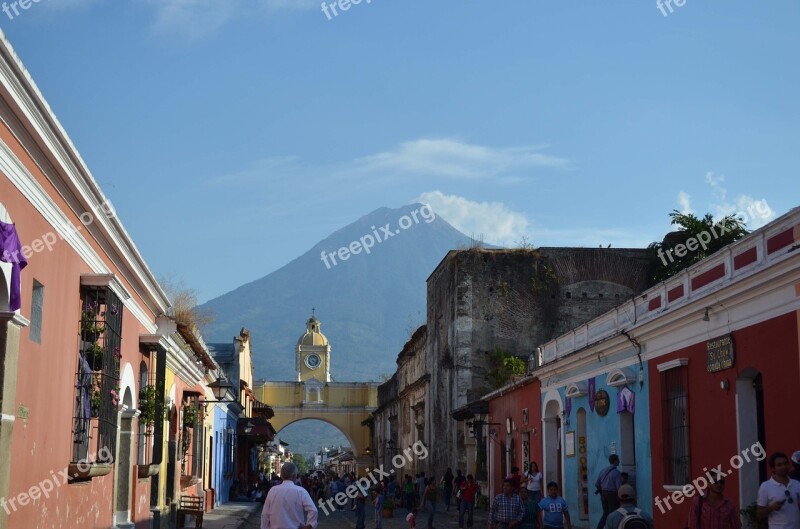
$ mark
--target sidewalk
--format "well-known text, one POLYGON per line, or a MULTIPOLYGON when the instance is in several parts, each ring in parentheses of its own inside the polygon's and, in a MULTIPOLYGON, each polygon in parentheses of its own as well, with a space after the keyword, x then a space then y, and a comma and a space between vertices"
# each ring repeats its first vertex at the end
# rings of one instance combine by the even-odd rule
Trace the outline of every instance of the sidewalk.
MULTIPOLYGON (((264 503, 246 502, 232 502, 221 505, 204 515, 202 529, 239 529, 251 518, 257 521, 264 503)), ((194 528, 194 522, 187 521, 185 526, 188 528, 194 528)), ((254 527, 258 528, 258 523, 254 527)))

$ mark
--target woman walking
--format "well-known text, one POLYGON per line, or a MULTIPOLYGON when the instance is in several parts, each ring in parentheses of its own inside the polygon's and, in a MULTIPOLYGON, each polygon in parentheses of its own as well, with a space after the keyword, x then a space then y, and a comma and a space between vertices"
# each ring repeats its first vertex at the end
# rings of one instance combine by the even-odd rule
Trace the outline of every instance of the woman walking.
POLYGON ((537 503, 542 500, 542 487, 543 477, 536 462, 531 462, 528 469, 524 474, 525 482, 525 486, 528 490, 530 499, 531 499, 537 503))
POLYGON ((449 509, 452 495, 453 487, 453 481, 454 477, 451 468, 448 467, 443 478, 442 477, 444 502, 446 507, 446 512, 449 512, 449 509))

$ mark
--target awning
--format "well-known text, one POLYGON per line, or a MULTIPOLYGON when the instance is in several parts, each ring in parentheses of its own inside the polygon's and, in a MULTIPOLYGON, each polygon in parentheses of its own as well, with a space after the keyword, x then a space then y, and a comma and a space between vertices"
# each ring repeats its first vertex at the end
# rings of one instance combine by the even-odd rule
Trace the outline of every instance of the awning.
POLYGON ((453 411, 451 415, 454 420, 459 421, 465 421, 474 418, 475 415, 489 414, 489 405, 487 401, 478 400, 480 401, 475 401, 453 411))
POLYGON ((271 442, 277 433, 269 421, 262 417, 256 417, 252 418, 239 418, 237 422, 237 436, 256 437, 260 438, 257 442, 262 443, 271 442))

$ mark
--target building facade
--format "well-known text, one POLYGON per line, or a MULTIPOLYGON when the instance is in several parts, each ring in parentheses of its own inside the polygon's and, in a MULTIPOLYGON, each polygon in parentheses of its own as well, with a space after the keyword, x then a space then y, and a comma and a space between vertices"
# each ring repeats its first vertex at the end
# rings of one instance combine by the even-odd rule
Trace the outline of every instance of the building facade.
MULTIPOLYGON (((430 376, 426 369, 427 326, 423 325, 416 330, 397 357, 397 370, 390 379, 378 387, 378 399, 381 404, 373 413, 374 421, 374 451, 379 464, 383 464, 385 468, 394 468, 391 459, 419 441, 425 441, 425 405, 430 383, 430 376)), ((427 469, 427 464, 412 453, 412 458, 398 473, 414 475, 427 469)))
MULTIPOLYGON (((718 468, 727 475, 726 493, 741 510, 754 504, 759 484, 770 476, 765 459, 773 451, 794 452, 800 444, 800 429, 785 418, 784 403, 797 400, 796 382, 800 377, 800 262, 797 251, 800 235, 800 209, 796 209, 606 313, 540 346, 531 377, 540 381, 541 438, 545 479, 559 481, 577 527, 595 527, 602 512, 592 484, 611 453, 618 455, 637 492, 639 506, 653 512, 656 526, 682 527, 687 521, 689 501, 681 491, 687 486, 701 487, 711 469, 718 468)), ((507 387, 507 398, 529 403, 519 388, 507 387)), ((495 397, 490 403, 493 421, 503 420, 493 414, 495 397)))
MULTIPOLYGON (((425 440, 432 450, 427 471, 441 476, 446 468, 477 468, 482 475, 487 467, 485 457, 472 442, 476 435, 470 423, 482 422, 487 409, 482 397, 495 389, 490 382, 492 352, 502 351, 527 360, 533 354, 537 346, 573 326, 588 321, 647 287, 649 264, 644 250, 617 249, 543 248, 535 250, 496 250, 474 249, 449 252, 428 279, 426 369, 430 376, 424 419, 425 440)), ((486 427, 477 434, 483 440, 487 434, 486 427)))

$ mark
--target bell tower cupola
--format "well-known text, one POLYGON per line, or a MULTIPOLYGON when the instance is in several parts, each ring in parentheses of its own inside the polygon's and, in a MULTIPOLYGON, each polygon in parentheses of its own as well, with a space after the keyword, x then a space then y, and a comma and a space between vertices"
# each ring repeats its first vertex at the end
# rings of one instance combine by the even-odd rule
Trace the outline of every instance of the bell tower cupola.
POLYGON ((297 381, 302 382, 313 379, 323 382, 330 382, 330 345, 327 338, 320 330, 320 322, 316 317, 312 308, 312 316, 306 321, 306 332, 298 339, 296 349, 296 359, 297 381))

